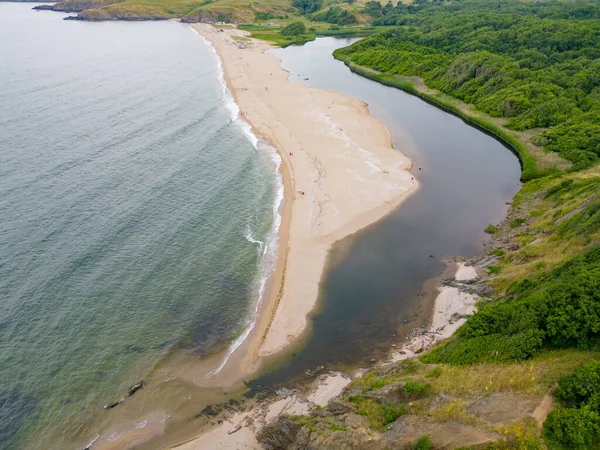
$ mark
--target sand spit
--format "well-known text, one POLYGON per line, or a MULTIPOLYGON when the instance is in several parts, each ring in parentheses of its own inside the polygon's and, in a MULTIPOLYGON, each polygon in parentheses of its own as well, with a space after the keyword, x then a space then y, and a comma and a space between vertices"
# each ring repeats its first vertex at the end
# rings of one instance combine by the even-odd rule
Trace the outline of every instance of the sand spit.
MULTIPOLYGON (((338 93, 310 87, 288 80, 289 73, 281 68, 280 60, 268 52, 271 47, 268 43, 248 38, 245 33, 234 28, 218 29, 206 24, 193 24, 194 28, 214 46, 222 62, 228 84, 239 106, 243 118, 251 124, 255 132, 276 148, 283 160, 281 167, 285 186, 285 197, 278 263, 269 297, 248 344, 238 352, 236 365, 246 374, 256 369, 259 358, 277 353, 301 335, 307 324, 307 316, 315 305, 328 251, 333 243, 380 219, 394 209, 418 187, 417 182, 408 171, 412 165, 402 152, 393 148, 390 131, 369 113, 366 104, 338 93)), ((236 359, 232 354, 232 364, 236 359)))

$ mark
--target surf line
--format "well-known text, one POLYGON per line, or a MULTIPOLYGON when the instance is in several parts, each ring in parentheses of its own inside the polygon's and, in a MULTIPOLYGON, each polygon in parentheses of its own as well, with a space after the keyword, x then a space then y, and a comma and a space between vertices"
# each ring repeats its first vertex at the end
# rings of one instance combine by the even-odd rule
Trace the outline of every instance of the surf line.
POLYGON ((251 125, 241 117, 239 107, 227 85, 221 60, 214 46, 196 30, 189 26, 190 30, 200 37, 210 50, 214 57, 217 67, 218 79, 222 89, 222 94, 225 105, 229 111, 232 122, 238 126, 258 153, 267 155, 274 169, 275 181, 275 194, 272 209, 273 224, 264 244, 252 238, 249 227, 244 236, 250 243, 260 243, 259 248, 261 256, 257 265, 258 271, 256 284, 257 294, 253 304, 254 308, 247 319, 242 332, 230 345, 220 365, 215 369, 206 374, 206 379, 216 375, 224 368, 231 356, 247 338, 256 325, 259 309, 264 297, 267 281, 275 270, 279 246, 279 232, 282 220, 280 212, 284 197, 284 186, 280 168, 282 160, 275 148, 260 139, 253 131, 251 125))

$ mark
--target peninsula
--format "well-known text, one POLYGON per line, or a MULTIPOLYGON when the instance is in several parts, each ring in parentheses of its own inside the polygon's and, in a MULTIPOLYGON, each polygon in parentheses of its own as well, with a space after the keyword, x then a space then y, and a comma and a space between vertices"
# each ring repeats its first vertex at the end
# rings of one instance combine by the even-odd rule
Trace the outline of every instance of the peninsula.
POLYGON ((288 80, 289 73, 281 68, 280 60, 268 52, 271 44, 247 37, 245 32, 234 28, 216 28, 206 24, 193 24, 193 28, 214 46, 222 62, 227 82, 246 121, 251 124, 256 133, 276 148, 283 161, 281 166, 285 191, 278 263, 266 304, 248 343, 230 357, 230 368, 225 368, 219 377, 219 383, 246 375, 256 369, 259 359, 277 353, 300 336, 307 326, 307 316, 315 305, 328 252, 333 243, 380 219, 395 208, 417 188, 418 182, 409 172, 412 165, 400 150, 393 147, 389 130, 369 113, 364 103, 337 93, 311 87, 288 80))

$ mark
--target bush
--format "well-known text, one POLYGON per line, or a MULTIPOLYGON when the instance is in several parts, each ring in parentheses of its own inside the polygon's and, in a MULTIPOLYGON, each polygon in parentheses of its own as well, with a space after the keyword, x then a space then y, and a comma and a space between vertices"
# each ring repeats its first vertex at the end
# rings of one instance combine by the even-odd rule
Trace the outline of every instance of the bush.
POLYGON ((431 386, 429 384, 425 385, 421 385, 420 383, 413 381, 407 381, 404 386, 404 392, 412 398, 417 398, 424 397, 430 394, 431 390, 431 386))
POLYGON ((273 14, 273 13, 270 12, 254 11, 255 21, 265 20, 272 19, 278 17, 273 14))
POLYGON ((488 224, 484 229, 485 232, 489 234, 493 234, 497 231, 497 227, 496 226, 492 224, 488 224))
POLYGON ((488 266, 488 272, 489 274, 494 275, 499 274, 501 271, 501 267, 493 265, 489 265, 491 266, 488 266))
POLYGON ((555 390, 554 395, 564 406, 577 408, 589 403, 593 400, 594 406, 598 405, 597 399, 600 394, 600 362, 594 362, 575 369, 574 373, 560 378, 557 389, 555 390))
POLYGON ((600 436, 600 417, 597 412, 586 406, 580 409, 570 408, 557 408, 549 414, 543 425, 543 435, 550 450, 586 450, 592 448, 593 444, 597 443, 600 436))
POLYGON ((306 32, 306 28, 304 23, 299 21, 296 21, 283 28, 280 32, 282 35, 287 36, 295 36, 303 34, 306 32))
POLYGON ((309 14, 318 11, 322 6, 322 0, 292 0, 292 6, 298 8, 302 14, 309 14))
POLYGON ((431 443, 429 438, 426 434, 416 441, 414 446, 414 450, 430 450, 431 448, 431 443))

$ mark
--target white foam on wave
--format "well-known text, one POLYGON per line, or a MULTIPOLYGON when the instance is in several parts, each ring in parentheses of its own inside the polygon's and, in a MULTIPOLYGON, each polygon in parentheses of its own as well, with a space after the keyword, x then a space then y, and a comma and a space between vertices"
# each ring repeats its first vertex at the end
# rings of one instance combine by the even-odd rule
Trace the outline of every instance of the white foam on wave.
POLYGON ((259 248, 261 255, 258 265, 258 270, 257 295, 254 304, 254 308, 246 322, 244 330, 241 334, 230 346, 224 358, 219 367, 207 374, 207 378, 213 376, 219 373, 227 363, 231 356, 246 339, 254 328, 257 321, 259 309, 264 297, 267 282, 274 271, 276 266, 279 244, 279 231, 282 219, 280 212, 281 205, 284 197, 284 190, 282 177, 279 171, 281 160, 275 149, 261 142, 257 149, 268 151, 274 165, 276 193, 272 207, 273 219, 273 224, 265 243, 252 239, 250 232, 246 237, 250 242, 254 242, 263 244, 259 248))
POLYGON ((90 449, 91 447, 99 437, 99 434, 98 434, 83 448, 86 449, 90 449))
POLYGON ((244 234, 245 239, 249 242, 253 244, 258 244, 259 253, 264 256, 264 251, 267 247, 264 247, 264 242, 253 238, 251 229, 249 225, 246 225, 246 230, 244 234))
POLYGON ((254 239, 249 226, 244 236, 249 242, 258 244, 261 257, 258 264, 257 295, 254 304, 254 308, 247 320, 243 331, 228 348, 226 355, 218 368, 208 373, 207 378, 216 375, 221 371, 237 348, 244 342, 255 326, 258 316, 258 312, 264 296, 267 281, 274 271, 276 266, 279 243, 279 231, 282 219, 280 211, 284 196, 284 189, 282 176, 280 172, 281 158, 273 147, 258 138, 254 133, 251 126, 240 115, 240 109, 227 85, 221 61, 213 45, 193 28, 188 27, 202 39, 213 54, 218 68, 218 78, 222 88, 222 92, 225 105, 230 112, 231 119, 241 130, 259 153, 268 157, 274 170, 275 178, 275 194, 272 206, 273 224, 265 242, 254 239))

